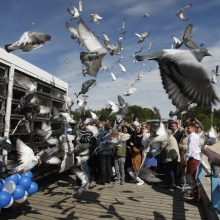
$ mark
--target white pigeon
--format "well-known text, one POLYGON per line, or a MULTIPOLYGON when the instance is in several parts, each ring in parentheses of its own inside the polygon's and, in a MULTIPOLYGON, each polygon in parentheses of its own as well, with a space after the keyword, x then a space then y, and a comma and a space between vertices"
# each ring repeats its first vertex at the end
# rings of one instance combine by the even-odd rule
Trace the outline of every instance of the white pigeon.
POLYGON ((178 38, 174 36, 172 36, 172 38, 176 46, 176 48, 180 47, 178 46, 182 44, 182 41, 178 38))
POLYGON ((122 20, 121 29, 125 29, 126 27, 126 19, 124 17, 122 20))
POLYGON ((125 65, 123 65, 120 63, 118 64, 122 72, 125 73, 127 71, 125 67, 123 66, 125 65))
POLYGON ((90 111, 90 113, 92 117, 93 120, 99 120, 99 118, 94 112, 90 111))
POLYGON ((136 88, 132 87, 128 89, 124 94, 124 96, 129 96, 136 92, 138 90, 136 88))
POLYGON ((77 105, 81 108, 85 108, 87 104, 87 101, 84 99, 82 99, 78 98, 77 101, 77 105))
POLYGON ((147 18, 151 16, 149 15, 151 14, 145 13, 143 17, 147 18))
POLYGON ((58 139, 55 137, 51 137, 47 139, 46 142, 50 145, 57 145, 58 143, 58 139))
POLYGON ((29 147, 23 142, 19 139, 17 139, 16 142, 16 147, 19 157, 19 161, 21 164, 14 169, 18 172, 26 172, 30 170, 34 167, 39 163, 40 157, 36 155, 35 157, 33 150, 29 147))
POLYGON ((65 96, 64 97, 64 98, 66 110, 71 110, 71 109, 74 104, 74 100, 72 98, 65 96))
POLYGON ((212 104, 215 104, 220 101, 216 94, 214 89, 211 84, 209 77, 206 71, 200 63, 204 56, 210 56, 206 48, 199 48, 190 50, 169 49, 163 50, 159 52, 149 56, 148 55, 142 56, 136 56, 137 61, 150 60, 154 60, 158 62, 160 70, 162 82, 165 90, 174 105, 181 111, 187 109, 189 103, 196 103, 200 106, 205 107, 211 107, 212 104))
POLYGON ((51 165, 56 165, 61 164, 61 161, 58 157, 52 156, 50 158, 49 157, 47 161, 44 162, 51 165))
POLYGON ((113 102, 109 100, 108 99, 109 106, 111 109, 111 114, 109 115, 111 115, 118 112, 119 110, 119 106, 113 102))
POLYGON ((26 92, 33 92, 37 91, 37 82, 30 79, 31 78, 23 77, 25 78, 16 79, 15 77, 15 80, 16 84, 17 84, 26 90, 26 92))
POLYGON ((55 117, 52 119, 60 121, 64 121, 68 123, 75 123, 75 122, 72 118, 69 113, 65 112, 59 112, 57 116, 53 116, 55 117))
POLYGON ((49 139, 51 137, 52 133, 52 129, 50 125, 49 125, 44 121, 43 123, 42 121, 41 128, 42 129, 38 129, 36 130, 37 134, 39 134, 45 141, 49 139))
POLYGON ((93 133, 93 137, 97 138, 100 132, 99 131, 97 127, 93 125, 87 125, 86 128, 93 133))
POLYGON ((41 115, 49 114, 51 112, 51 108, 47 106, 41 105, 39 105, 39 110, 38 114, 41 115))
POLYGON ((19 40, 12 44, 7 44, 5 45, 5 49, 7 52, 11 52, 15 50, 19 49, 25 52, 31 51, 32 49, 36 49, 42 46, 51 39, 51 36, 47 34, 39 32, 24 32, 20 38, 19 40))
POLYGON ((148 32, 144 32, 141 34, 135 33, 135 34, 139 39, 138 38, 138 43, 141 43, 145 41, 145 39, 151 34, 148 32))
POLYGON ((77 19, 80 15, 79 11, 75 6, 72 8, 67 8, 67 12, 71 15, 71 19, 77 19))
POLYGON ((186 8, 190 8, 192 5, 193 4, 188 4, 182 8, 178 10, 176 16, 179 16, 180 19, 184 21, 188 21, 188 17, 185 16, 184 13, 183 13, 186 8))
POLYGON ((92 118, 86 118, 83 123, 86 125, 90 124, 93 120, 92 118))
POLYGON ((83 10, 83 5, 82 0, 79 0, 79 12, 81 13, 83 10))
POLYGON ((208 133, 209 137, 213 138, 217 138, 218 136, 216 131, 213 126, 212 126, 209 131, 208 133))
POLYGON ((116 77, 114 73, 112 71, 111 74, 112 81, 116 81, 117 78, 116 77))
POLYGON ((152 42, 150 41, 149 43, 148 50, 150 50, 152 46, 152 42))
POLYGON ((91 20, 92 21, 97 23, 104 18, 102 17, 96 13, 93 13, 89 15, 89 16, 91 20))

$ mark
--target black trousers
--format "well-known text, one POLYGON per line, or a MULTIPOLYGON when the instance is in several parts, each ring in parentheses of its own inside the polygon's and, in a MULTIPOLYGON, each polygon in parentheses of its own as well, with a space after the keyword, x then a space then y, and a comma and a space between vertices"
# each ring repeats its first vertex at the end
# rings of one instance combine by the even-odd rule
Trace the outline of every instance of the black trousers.
POLYGON ((101 155, 100 159, 101 173, 101 182, 109 182, 111 181, 112 173, 112 155, 101 155))

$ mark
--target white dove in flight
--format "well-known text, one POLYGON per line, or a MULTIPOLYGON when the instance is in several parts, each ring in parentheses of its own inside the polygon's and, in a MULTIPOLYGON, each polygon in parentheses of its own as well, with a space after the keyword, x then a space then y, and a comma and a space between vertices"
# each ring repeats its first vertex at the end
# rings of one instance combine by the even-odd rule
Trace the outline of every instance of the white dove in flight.
POLYGON ((135 34, 139 39, 138 40, 138 44, 144 42, 145 40, 150 34, 149 32, 144 32, 141 34, 135 33, 135 34))

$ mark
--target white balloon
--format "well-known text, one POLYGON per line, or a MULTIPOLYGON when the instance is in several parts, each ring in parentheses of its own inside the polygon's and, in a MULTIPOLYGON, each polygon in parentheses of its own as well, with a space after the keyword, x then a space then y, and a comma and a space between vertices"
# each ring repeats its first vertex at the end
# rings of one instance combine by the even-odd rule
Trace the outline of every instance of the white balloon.
POLYGON ((18 203, 23 203, 25 200, 26 202, 26 200, 28 196, 27 190, 26 192, 25 190, 25 194, 23 198, 16 200, 14 200, 18 203))
POLYGON ((9 182, 5 182, 2 190, 3 191, 9 192, 11 194, 15 191, 16 187, 16 184, 12 181, 7 181, 9 182))
POLYGON ((11 207, 14 202, 14 200, 12 196, 11 197, 10 203, 6 206, 3 208, 7 208, 11 207))

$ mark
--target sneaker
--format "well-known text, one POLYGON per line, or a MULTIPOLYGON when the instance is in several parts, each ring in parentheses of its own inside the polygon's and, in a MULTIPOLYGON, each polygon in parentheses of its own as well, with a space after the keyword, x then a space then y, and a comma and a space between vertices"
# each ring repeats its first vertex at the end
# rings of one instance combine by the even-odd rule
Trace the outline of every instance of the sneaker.
POLYGON ((120 185, 124 185, 125 183, 126 182, 122 181, 121 180, 120 185))
POLYGON ((137 185, 139 186, 140 185, 144 185, 144 181, 142 182, 138 182, 137 185))

